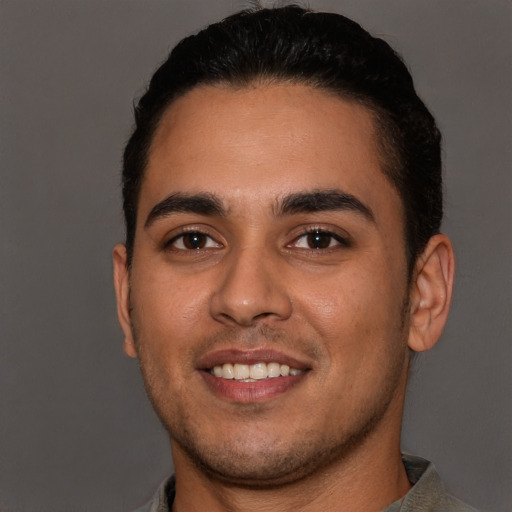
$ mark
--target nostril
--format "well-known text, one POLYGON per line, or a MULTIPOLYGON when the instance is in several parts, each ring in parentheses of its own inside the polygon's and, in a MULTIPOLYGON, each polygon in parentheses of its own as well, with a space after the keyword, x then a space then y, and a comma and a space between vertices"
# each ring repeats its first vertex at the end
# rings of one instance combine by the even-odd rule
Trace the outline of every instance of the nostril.
POLYGON ((254 317, 254 320, 261 318, 264 318, 272 315, 272 313, 270 312, 264 312, 259 314, 254 317))

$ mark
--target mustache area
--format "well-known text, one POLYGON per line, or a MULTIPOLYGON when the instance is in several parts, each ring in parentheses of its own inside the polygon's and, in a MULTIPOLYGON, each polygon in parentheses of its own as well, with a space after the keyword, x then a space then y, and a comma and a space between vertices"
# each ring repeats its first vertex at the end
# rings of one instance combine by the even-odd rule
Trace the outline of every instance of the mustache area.
POLYGON ((290 333, 286 330, 262 324, 249 327, 225 326, 192 344, 188 355, 190 361, 196 361, 207 353, 213 351, 227 349, 246 351, 256 350, 260 348, 270 349, 290 354, 297 354, 311 360, 315 361, 319 359, 322 352, 318 342, 310 337, 305 337, 299 332, 290 333))

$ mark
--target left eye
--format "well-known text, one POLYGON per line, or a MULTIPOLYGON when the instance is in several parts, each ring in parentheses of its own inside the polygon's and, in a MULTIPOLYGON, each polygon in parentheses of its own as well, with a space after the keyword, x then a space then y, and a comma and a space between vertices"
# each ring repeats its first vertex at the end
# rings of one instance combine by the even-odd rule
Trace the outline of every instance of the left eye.
POLYGON ((340 245, 346 245, 341 237, 329 232, 321 231, 312 231, 298 237, 293 243, 293 247, 304 249, 326 249, 340 245))
POLYGON ((184 233, 174 238, 170 241, 169 245, 178 250, 196 250, 221 247, 221 245, 208 235, 200 232, 187 232, 189 233, 184 233))

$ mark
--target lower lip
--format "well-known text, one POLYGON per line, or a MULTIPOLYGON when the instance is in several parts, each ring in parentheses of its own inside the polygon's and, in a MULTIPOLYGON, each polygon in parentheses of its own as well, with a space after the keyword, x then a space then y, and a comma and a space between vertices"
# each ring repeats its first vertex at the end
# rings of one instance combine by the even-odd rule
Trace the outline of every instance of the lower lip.
POLYGON ((260 402, 274 398, 288 391, 299 383, 305 376, 307 372, 303 372, 297 375, 284 377, 277 377, 259 381, 247 382, 226 379, 217 377, 206 371, 200 371, 201 375, 206 383, 213 392, 222 397, 231 401, 242 403, 249 403, 260 402))

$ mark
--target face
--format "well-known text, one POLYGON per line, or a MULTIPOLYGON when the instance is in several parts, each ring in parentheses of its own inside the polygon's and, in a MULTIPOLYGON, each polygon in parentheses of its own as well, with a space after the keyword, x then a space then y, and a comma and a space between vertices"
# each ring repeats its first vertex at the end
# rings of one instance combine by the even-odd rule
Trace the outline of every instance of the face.
MULTIPOLYGON (((140 196, 132 268, 123 275, 127 292, 120 298, 128 354, 139 357, 146 387, 155 408, 170 434, 176 466, 193 461, 215 478, 251 485, 286 482, 342 461, 353 453, 368 452, 398 441, 408 360, 408 288, 402 205, 396 192, 383 173, 372 117, 364 107, 300 85, 263 85, 252 88, 198 87, 176 101, 165 113, 155 135, 140 196)), ((124 252, 118 248, 117 269, 123 274, 124 252)))

